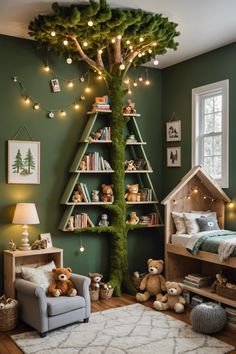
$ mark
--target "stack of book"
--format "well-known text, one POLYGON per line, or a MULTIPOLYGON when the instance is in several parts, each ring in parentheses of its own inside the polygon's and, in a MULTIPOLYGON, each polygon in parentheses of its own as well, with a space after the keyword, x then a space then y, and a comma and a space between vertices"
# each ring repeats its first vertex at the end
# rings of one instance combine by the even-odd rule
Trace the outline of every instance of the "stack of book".
POLYGON ((139 223, 141 224, 152 225, 156 225, 160 222, 159 221, 158 213, 154 212, 151 213, 147 215, 140 216, 140 217, 139 223))
POLYGON ((87 185, 85 183, 79 182, 81 183, 77 184, 76 189, 77 190, 81 193, 85 202, 89 203, 91 202, 91 198, 89 193, 88 190, 87 185))
POLYGON ((106 160, 101 156, 100 156, 98 152, 95 152, 84 156, 83 160, 85 161, 86 165, 86 169, 87 171, 112 170, 111 166, 110 165, 107 160, 106 160))
POLYGON ((231 307, 225 307, 225 309, 227 317, 227 327, 231 330, 235 332, 236 332, 236 309, 235 309, 231 307))
POLYGON ((93 105, 93 112, 100 111, 109 111, 110 109, 109 101, 109 97, 107 96, 104 96, 100 97, 96 97, 95 99, 95 103, 93 105))
POLYGON ((152 201, 152 189, 148 188, 143 188, 139 190, 140 196, 140 200, 143 201, 152 201))
POLYGON ((205 287, 211 284, 212 283, 212 279, 210 276, 206 276, 199 274, 198 274, 191 273, 184 277, 183 283, 189 286, 196 288, 200 288, 205 287))
POLYGON ((76 228, 93 227, 94 225, 87 213, 80 213, 82 214, 77 214, 73 216, 74 218, 74 227, 76 228))
POLYGON ((190 305, 193 307, 194 307, 203 303, 204 302, 204 298, 202 296, 198 295, 194 295, 191 297, 191 301, 190 305))
POLYGON ((102 130, 102 134, 99 140, 111 140, 111 127, 104 127, 102 130))

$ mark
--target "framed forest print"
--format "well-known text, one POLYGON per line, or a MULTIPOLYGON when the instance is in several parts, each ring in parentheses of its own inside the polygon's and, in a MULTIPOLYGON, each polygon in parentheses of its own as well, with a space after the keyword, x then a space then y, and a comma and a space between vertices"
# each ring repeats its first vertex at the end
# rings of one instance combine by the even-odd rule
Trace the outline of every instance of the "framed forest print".
POLYGON ((167 167, 181 167, 181 147, 170 147, 168 148, 167 149, 167 167))
POLYGON ((176 141, 181 141, 181 120, 178 120, 174 121, 170 121, 166 123, 166 140, 167 142, 176 141))
POLYGON ((8 183, 15 184, 40 184, 40 142, 36 141, 24 141, 8 140, 8 183))

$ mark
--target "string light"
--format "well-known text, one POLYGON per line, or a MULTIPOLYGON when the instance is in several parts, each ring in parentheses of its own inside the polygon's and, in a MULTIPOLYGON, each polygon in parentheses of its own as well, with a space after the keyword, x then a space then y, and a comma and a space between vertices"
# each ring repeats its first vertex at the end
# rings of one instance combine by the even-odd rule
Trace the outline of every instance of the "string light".
POLYGON ((103 78, 101 77, 103 76, 99 75, 96 77, 100 80, 103 78))
POLYGON ((87 24, 88 24, 89 27, 92 27, 93 25, 93 21, 91 20, 89 20, 87 24))
POLYGON ((66 112, 63 110, 61 110, 61 116, 65 117, 66 116, 66 112))
POLYGON ((52 31, 51 34, 52 37, 55 37, 56 36, 56 32, 54 31, 52 31))
POLYGON ((102 54, 103 52, 102 48, 101 50, 100 48, 98 51, 99 54, 102 54))
POLYGON ((142 38, 141 36, 139 39, 140 42, 143 42, 144 40, 143 36, 142 38))
POLYGON ((135 81, 134 80, 133 86, 136 87, 138 86, 137 82, 135 81))
POLYGON ((130 44, 130 40, 127 40, 126 43, 128 46, 130 44))
POLYGON ((72 64, 72 58, 70 57, 69 56, 66 60, 67 64, 72 64))
POLYGON ((47 63, 44 67, 44 71, 47 72, 51 71, 50 70, 50 68, 48 64, 47 63))
POLYGON ((25 104, 29 104, 30 103, 30 99, 27 95, 24 100, 25 102, 25 104))
POLYGON ((124 80, 125 85, 126 84, 129 84, 130 80, 128 78, 124 80))
POLYGON ((129 46, 129 49, 132 50, 133 50, 133 46, 129 46))
POLYGON ((232 201, 228 204, 229 208, 233 208, 234 207, 234 203, 232 201))
POLYGON ((151 45, 156 46, 157 46, 157 42, 155 42, 151 45))
POLYGON ((88 42, 86 41, 84 41, 83 44, 84 47, 87 47, 88 46, 88 42))
POLYGON ((68 41, 66 38, 64 41, 63 39, 63 43, 66 47, 67 46, 69 42, 68 41))
POLYGON ((82 82, 86 81, 85 80, 85 79, 82 75, 80 78, 81 83, 82 82))
POLYGON ((81 95, 80 98, 83 102, 85 100, 85 96, 83 95, 81 95))
POLYGON ((48 117, 52 119, 53 117, 54 119, 55 114, 54 116, 54 111, 53 113, 52 111, 48 113, 48 117))
POLYGON ((150 50, 149 48, 148 53, 151 54, 152 52, 151 48, 150 50))
POLYGON ((140 53, 139 52, 138 57, 142 57, 142 53, 140 53))
POLYGON ((74 107, 77 111, 80 107, 78 103, 75 103, 74 106, 74 107))
POLYGON ((86 250, 85 249, 83 245, 81 245, 79 251, 80 249, 81 254, 82 253, 86 250))
POLYGON ((159 62, 156 58, 153 63, 154 65, 158 65, 159 63, 159 62))
POLYGON ((121 40, 123 38, 121 37, 123 36, 119 35, 118 34, 117 39, 121 40))
POLYGON ((72 88, 74 85, 72 81, 70 80, 69 79, 67 86, 70 88, 72 88))
POLYGON ((35 103, 33 106, 33 107, 35 110, 39 110, 40 106, 39 107, 39 103, 35 103))
POLYGON ((124 70, 125 69, 125 65, 123 64, 121 64, 119 68, 121 69, 119 70, 124 70))
POLYGON ((91 88, 87 86, 85 89, 86 94, 87 93, 90 93, 91 92, 91 88))
POLYGON ((145 81, 145 85, 149 86, 150 85, 150 81, 148 79, 145 81))
POLYGON ((132 92, 129 88, 128 93, 130 96, 132 93, 132 92))
POLYGON ((141 82, 143 81, 143 78, 141 76, 137 79, 141 82))
POLYGON ((13 76, 13 82, 18 82, 17 76, 13 76))
POLYGON ((115 38, 112 38, 111 42, 114 44, 115 42, 115 38))

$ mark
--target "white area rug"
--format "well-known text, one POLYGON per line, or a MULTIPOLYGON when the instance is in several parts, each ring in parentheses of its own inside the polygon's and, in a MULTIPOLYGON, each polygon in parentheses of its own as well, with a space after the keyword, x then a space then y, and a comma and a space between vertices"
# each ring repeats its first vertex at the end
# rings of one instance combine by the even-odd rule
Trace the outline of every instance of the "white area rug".
POLYGON ((92 314, 88 324, 83 323, 69 326, 63 329, 56 330, 48 334, 46 338, 41 338, 37 332, 28 332, 11 336, 12 338, 19 347, 27 354, 76 354, 80 353, 85 354, 128 354, 126 353, 141 354, 205 354, 209 353, 218 354, 228 353, 235 348, 212 337, 199 334, 193 331, 189 325, 172 317, 156 311, 139 304, 134 304, 127 306, 108 310, 92 314))

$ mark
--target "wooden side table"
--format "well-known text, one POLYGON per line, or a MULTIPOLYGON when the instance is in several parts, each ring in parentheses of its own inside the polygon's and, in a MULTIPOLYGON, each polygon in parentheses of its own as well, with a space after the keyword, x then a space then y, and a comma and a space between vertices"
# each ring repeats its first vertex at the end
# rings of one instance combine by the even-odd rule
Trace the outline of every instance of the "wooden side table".
POLYGON ((42 265, 48 263, 53 260, 57 268, 58 267, 63 267, 63 249, 53 247, 45 249, 41 250, 34 250, 24 251, 18 250, 14 251, 6 250, 3 251, 4 257, 4 293, 6 297, 15 298, 15 284, 16 274, 21 272, 21 265, 34 267, 42 265))

